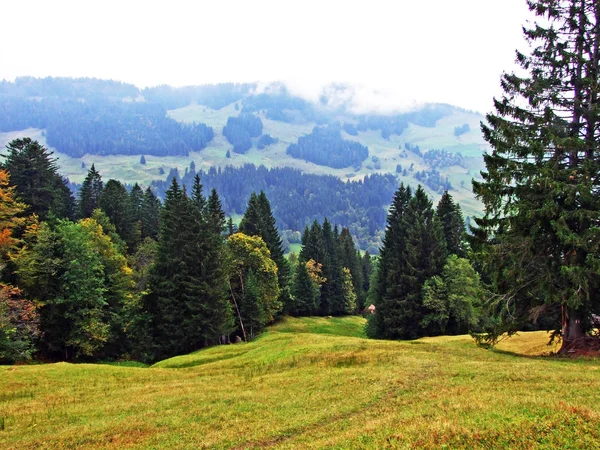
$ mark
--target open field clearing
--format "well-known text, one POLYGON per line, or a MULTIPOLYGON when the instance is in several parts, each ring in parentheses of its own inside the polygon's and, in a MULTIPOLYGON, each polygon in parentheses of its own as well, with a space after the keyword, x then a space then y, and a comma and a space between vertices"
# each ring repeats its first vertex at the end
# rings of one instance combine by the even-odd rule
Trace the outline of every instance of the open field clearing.
POLYGON ((468 336, 429 338, 408 342, 364 340, 362 318, 343 318, 286 319, 252 343, 216 347, 161 362, 150 368, 123 365, 59 364, 0 367, 0 448, 20 449, 41 448, 445 448, 595 448, 600 438, 600 361, 596 359, 568 359, 534 356, 554 349, 546 346, 546 332, 524 333, 503 343, 497 351, 479 349, 468 336))

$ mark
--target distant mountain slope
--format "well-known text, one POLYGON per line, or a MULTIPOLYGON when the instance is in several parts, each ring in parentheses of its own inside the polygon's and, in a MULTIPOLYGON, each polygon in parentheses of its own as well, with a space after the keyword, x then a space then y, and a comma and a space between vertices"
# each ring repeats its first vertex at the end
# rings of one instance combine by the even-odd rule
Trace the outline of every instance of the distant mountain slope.
MULTIPOLYGON (((240 167, 249 163, 269 168, 290 167, 310 174, 335 176, 343 180, 361 180, 370 174, 393 174, 397 184, 424 185, 435 200, 446 187, 462 205, 466 215, 477 214, 481 208, 471 192, 471 178, 477 177, 483 166, 481 154, 487 148, 478 128, 483 115, 449 105, 431 104, 391 114, 369 114, 358 110, 342 86, 324 90, 317 103, 293 95, 281 82, 261 87, 254 84, 225 84, 177 88, 161 86, 141 90, 133 85, 104 80, 59 78, 38 79, 25 77, 12 82, 0 81, 0 146, 18 136, 27 135, 40 140, 58 153, 62 173, 74 182, 81 182, 91 164, 95 163, 105 179, 114 178, 130 183, 139 182, 147 185, 156 180, 165 180, 171 169, 176 168, 183 174, 193 161, 195 170, 229 166, 240 167), (339 127, 341 142, 354 142, 367 149, 367 157, 343 159, 343 154, 334 158, 326 154, 334 148, 315 139, 311 161, 295 157, 285 151, 313 133, 316 127, 339 127), (262 123, 262 134, 236 131, 230 134, 230 140, 242 144, 235 153, 234 147, 223 134, 224 127, 234 118, 249 112, 262 123), (145 155, 146 164, 140 164, 140 155, 145 155), (327 157, 314 158, 320 151, 327 157), (418 146, 419 152, 407 150, 418 146)), ((343 153, 344 145, 335 147, 343 153)))

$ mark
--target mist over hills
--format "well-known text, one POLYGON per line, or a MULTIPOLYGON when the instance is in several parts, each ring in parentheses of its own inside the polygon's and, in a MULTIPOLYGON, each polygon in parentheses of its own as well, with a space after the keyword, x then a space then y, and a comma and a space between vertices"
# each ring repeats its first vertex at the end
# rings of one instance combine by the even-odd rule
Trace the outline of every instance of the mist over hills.
MULTIPOLYGON (((383 189, 378 200, 371 205, 355 200, 360 190, 335 187, 333 182, 310 182, 332 187, 321 192, 306 190, 294 189, 294 200, 306 205, 321 195, 338 196, 343 200, 330 204, 348 205, 353 217, 358 217, 372 206, 384 213, 394 187, 401 182, 412 185, 422 184, 434 199, 447 189, 462 205, 466 215, 476 214, 480 209, 471 192, 470 181, 483 166, 481 155, 487 146, 478 132, 482 114, 446 104, 394 103, 382 93, 368 92, 361 87, 338 84, 327 85, 318 95, 306 95, 282 83, 223 84, 181 87, 159 86, 141 89, 133 85, 110 80, 89 79, 20 77, 13 82, 0 81, 0 143, 2 147, 13 138, 26 135, 39 140, 56 152, 62 173, 75 183, 80 182, 93 162, 105 179, 114 178, 125 182, 152 185, 160 195, 172 176, 188 181, 186 174, 200 170, 208 175, 211 168, 230 169, 211 173, 211 184, 221 186, 226 213, 239 215, 252 190, 265 189, 274 195, 282 185, 280 177, 291 174, 328 175, 343 181, 358 183, 375 175, 385 176, 387 189, 383 189), (230 193, 225 182, 216 180, 222 172, 231 181, 251 172, 252 176, 230 193), (249 165, 266 167, 267 171, 252 171, 249 165), (297 170, 290 172, 276 172, 284 168, 297 170)), ((355 236, 370 236, 361 247, 375 249, 384 226, 385 214, 372 214, 373 219, 353 228, 355 236)), ((278 205, 285 196, 277 195, 274 212, 280 226, 300 228, 321 215, 310 212, 311 208, 294 217, 281 218, 284 208, 278 205)), ((314 205, 325 204, 324 199, 317 198, 314 205)))

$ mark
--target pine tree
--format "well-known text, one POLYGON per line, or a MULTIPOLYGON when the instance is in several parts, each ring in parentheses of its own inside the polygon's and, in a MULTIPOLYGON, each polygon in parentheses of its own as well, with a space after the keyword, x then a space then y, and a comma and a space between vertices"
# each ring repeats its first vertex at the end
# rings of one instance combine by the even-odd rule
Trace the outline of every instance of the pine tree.
POLYGON ((98 171, 97 172, 93 163, 83 182, 79 192, 78 202, 79 214, 78 214, 80 218, 85 218, 90 217, 95 209, 99 207, 99 203, 103 188, 103 183, 100 175, 98 171))
POLYGON ((296 316, 310 316, 315 314, 318 308, 319 294, 318 288, 313 281, 304 262, 300 261, 293 278, 292 289, 292 300, 291 305, 289 308, 289 314, 296 316))
POLYGON ((53 153, 39 143, 28 138, 14 139, 7 145, 5 159, 1 167, 9 172, 11 185, 15 187, 19 200, 28 206, 26 212, 30 214, 36 214, 40 219, 44 220, 51 214, 59 218, 73 218, 74 212, 74 200, 66 182, 58 173, 57 159, 52 157, 53 153))
POLYGON ((461 208, 459 204, 454 202, 452 197, 446 190, 437 205, 436 214, 442 226, 447 248, 448 254, 453 254, 459 257, 464 257, 466 253, 465 248, 465 240, 466 230, 461 208))
POLYGON ((393 334, 399 337, 412 339, 426 335, 428 331, 422 327, 420 323, 425 312, 423 305, 422 288, 425 282, 430 278, 441 273, 447 256, 442 227, 435 215, 432 204, 424 190, 419 186, 410 202, 400 225, 405 229, 405 248, 402 256, 404 264, 404 269, 400 275, 400 285, 404 295, 398 301, 398 315, 390 319, 386 324, 393 334))
POLYGON ((598 270, 600 263, 600 177, 600 111, 597 106, 600 89, 600 3, 594 0, 529 0, 529 8, 543 21, 523 30, 532 48, 527 54, 517 52, 517 59, 525 75, 505 74, 502 80, 503 96, 495 101, 496 113, 488 115, 482 130, 493 151, 484 155, 487 171, 482 173, 483 181, 473 183, 475 193, 485 206, 485 217, 476 221, 483 236, 494 236, 481 247, 486 272, 497 294, 493 307, 501 326, 495 334, 518 329, 532 312, 544 310, 563 319, 555 327, 564 337, 561 352, 585 342, 584 336, 591 326, 591 315, 600 313, 600 278, 598 270))
POLYGON ((158 239, 159 230, 160 226, 159 226, 161 207, 160 199, 159 201, 149 187, 148 187, 144 193, 140 209, 141 231, 141 235, 142 239, 149 237, 155 240, 158 239))
POLYGON ((136 238, 134 217, 132 215, 132 210, 130 201, 130 197, 125 187, 121 182, 111 179, 105 185, 99 200, 99 207, 107 216, 114 225, 117 232, 121 238, 127 245, 130 252, 135 251, 135 247, 139 242, 136 238))
POLYGON ((339 262, 342 268, 347 268, 350 272, 356 296, 357 307, 362 310, 366 297, 366 293, 363 289, 363 280, 362 263, 360 255, 356 248, 352 237, 348 228, 344 227, 340 233, 339 242, 339 262))
POLYGON ((376 314, 371 318, 367 329, 370 337, 394 337, 393 333, 384 322, 385 318, 395 317, 398 313, 398 299, 403 297, 404 289, 400 284, 400 277, 405 263, 401 256, 405 249, 406 231, 402 226, 402 220, 412 196, 411 188, 402 184, 394 195, 387 219, 387 225, 377 267, 375 282, 370 284, 369 297, 376 308, 376 314))
POLYGON ((431 201, 421 186, 412 194, 410 189, 401 185, 394 198, 388 218, 388 225, 381 254, 376 281, 371 287, 370 297, 375 301, 376 313, 367 329, 372 337, 379 337, 412 339, 425 335, 427 331, 420 325, 425 311, 423 306, 422 291, 423 284, 430 278, 441 273, 446 257, 446 250, 442 227, 433 210, 431 201))

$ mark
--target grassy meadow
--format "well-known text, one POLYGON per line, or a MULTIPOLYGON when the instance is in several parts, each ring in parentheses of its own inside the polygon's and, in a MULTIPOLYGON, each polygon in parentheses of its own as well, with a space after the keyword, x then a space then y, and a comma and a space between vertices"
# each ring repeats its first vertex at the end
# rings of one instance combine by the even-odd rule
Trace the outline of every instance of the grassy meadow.
POLYGON ((59 364, 12 366, 0 366, 0 449, 76 448, 291 448, 528 448, 596 448, 600 439, 600 360, 539 356, 554 350, 546 345, 548 336, 543 332, 524 333, 505 341, 495 350, 478 349, 468 336, 428 338, 407 342, 365 340, 362 317, 284 319, 253 342, 215 347, 160 362, 149 368, 130 363, 110 364, 59 364))

